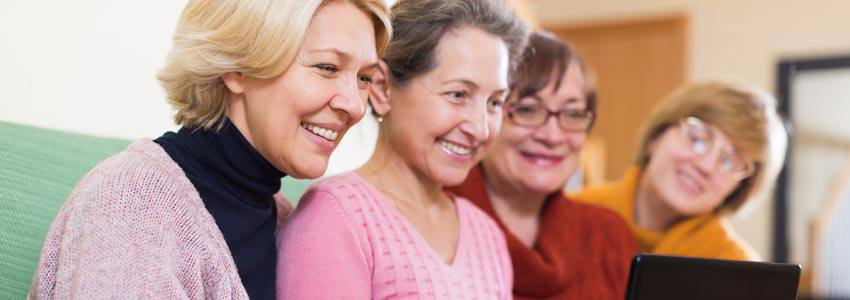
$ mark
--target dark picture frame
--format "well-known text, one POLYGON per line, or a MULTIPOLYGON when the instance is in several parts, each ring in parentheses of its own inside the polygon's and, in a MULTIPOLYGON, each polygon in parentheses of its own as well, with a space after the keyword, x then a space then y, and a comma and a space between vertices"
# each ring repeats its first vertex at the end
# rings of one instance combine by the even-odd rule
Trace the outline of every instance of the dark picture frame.
MULTIPOLYGON (((781 116, 786 120, 786 124, 794 124, 791 115, 793 99, 791 99, 793 82, 796 76, 804 72, 831 70, 845 68, 850 69, 850 54, 812 58, 793 58, 780 60, 778 64, 777 89, 778 110, 781 116)), ((779 175, 774 195, 772 237, 772 257, 775 262, 787 263, 791 257, 789 251, 790 245, 789 220, 789 194, 790 184, 789 179, 790 169, 790 162, 793 158, 792 148, 794 136, 792 127, 786 125, 790 133, 786 155, 786 161, 779 175)))

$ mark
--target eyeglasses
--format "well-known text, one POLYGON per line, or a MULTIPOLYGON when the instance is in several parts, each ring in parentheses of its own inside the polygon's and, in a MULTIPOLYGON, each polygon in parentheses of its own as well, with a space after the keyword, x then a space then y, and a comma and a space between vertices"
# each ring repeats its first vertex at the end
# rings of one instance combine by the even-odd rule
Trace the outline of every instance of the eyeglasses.
POLYGON ((530 128, 538 128, 543 126, 551 116, 556 116, 560 127, 564 130, 569 131, 586 131, 592 123, 594 116, 591 111, 583 110, 564 109, 559 111, 552 111, 540 104, 512 104, 507 111, 507 115, 510 120, 517 125, 530 128))
POLYGON ((705 122, 695 117, 689 117, 681 121, 679 125, 682 139, 688 143, 694 153, 701 156, 705 155, 717 149, 721 151, 719 161, 718 168, 721 173, 737 180, 741 180, 752 175, 755 168, 754 163, 744 157, 730 145, 725 146, 718 142, 714 133, 705 122))

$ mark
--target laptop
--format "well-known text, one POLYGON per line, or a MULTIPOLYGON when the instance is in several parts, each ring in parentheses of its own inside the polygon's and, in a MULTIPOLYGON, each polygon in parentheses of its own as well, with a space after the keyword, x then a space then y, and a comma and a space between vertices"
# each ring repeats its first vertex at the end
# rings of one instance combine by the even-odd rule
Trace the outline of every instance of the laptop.
POLYGON ((708 259, 646 254, 638 254, 633 259, 626 294, 626 300, 701 299, 749 300, 766 299, 776 300, 789 299, 796 299, 801 269, 800 265, 790 264, 741 261, 708 259))

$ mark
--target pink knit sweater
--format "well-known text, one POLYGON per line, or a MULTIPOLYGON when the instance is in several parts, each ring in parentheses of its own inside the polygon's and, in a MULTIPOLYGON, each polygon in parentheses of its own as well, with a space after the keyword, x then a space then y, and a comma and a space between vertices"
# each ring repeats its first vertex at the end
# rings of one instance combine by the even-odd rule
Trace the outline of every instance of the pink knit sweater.
POLYGON ((310 188, 302 199, 294 215, 280 233, 277 286, 278 299, 396 299, 400 298, 445 299, 510 299, 513 275, 504 237, 498 227, 487 215, 463 198, 454 197, 460 225, 460 236, 454 260, 451 265, 446 263, 380 192, 355 173, 350 172, 324 180, 310 188))
POLYGON ((95 298, 150 299, 173 299, 177 298, 200 299, 245 299, 247 296, 226 243, 212 216, 207 211, 195 188, 180 168, 161 147, 150 140, 144 139, 131 144, 127 149, 100 163, 78 183, 56 217, 47 235, 30 294, 30 298, 85 299, 95 298))

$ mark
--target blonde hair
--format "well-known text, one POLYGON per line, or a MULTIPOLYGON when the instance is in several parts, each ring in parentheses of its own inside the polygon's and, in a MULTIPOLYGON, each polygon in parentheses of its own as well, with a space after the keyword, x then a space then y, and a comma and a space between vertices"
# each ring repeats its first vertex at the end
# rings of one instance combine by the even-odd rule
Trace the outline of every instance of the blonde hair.
POLYGON ((753 160, 755 169, 752 175, 742 180, 715 211, 722 213, 732 213, 738 211, 748 200, 770 191, 784 161, 785 149, 787 145, 787 132, 776 111, 776 99, 762 90, 736 83, 712 81, 689 84, 676 90, 665 98, 651 113, 648 120, 641 129, 638 139, 639 143, 634 163, 643 169, 651 159, 648 147, 651 142, 662 134, 671 126, 688 117, 696 117, 720 129, 734 144, 739 149, 753 160))
POLYGON ((183 127, 209 129, 217 124, 226 113, 228 91, 221 77, 225 73, 238 72, 251 77, 263 79, 276 77, 284 72, 296 57, 313 16, 318 9, 331 2, 349 2, 371 17, 375 30, 376 48, 380 58, 390 39, 391 29, 388 9, 382 0, 252 0, 248 1, 230 0, 190 0, 183 11, 173 37, 173 47, 168 56, 166 66, 156 75, 166 93, 169 103, 175 108, 174 122, 183 127))

